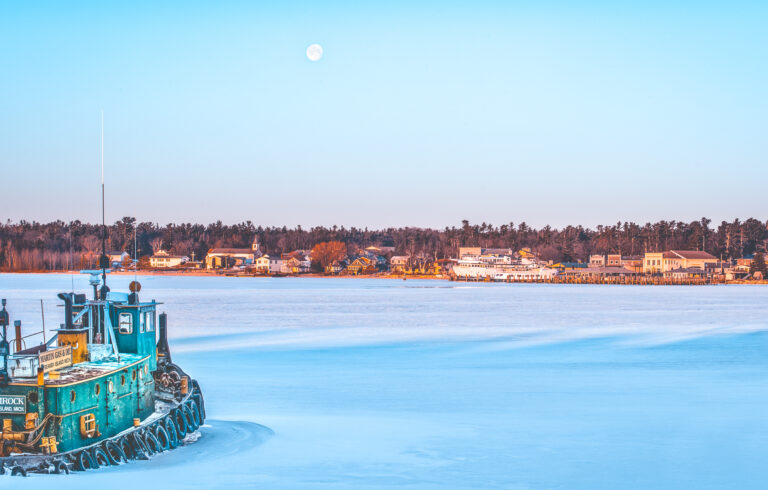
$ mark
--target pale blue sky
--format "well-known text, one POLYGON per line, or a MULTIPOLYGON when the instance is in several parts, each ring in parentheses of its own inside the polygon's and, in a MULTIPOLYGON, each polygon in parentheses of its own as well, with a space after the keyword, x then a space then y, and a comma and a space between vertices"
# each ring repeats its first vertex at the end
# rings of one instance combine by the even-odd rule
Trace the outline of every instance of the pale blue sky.
POLYGON ((273 6, 243 2, 178 3, 132 2, 118 7, 109 2, 56 3, 0 2, 0 155, 2 187, 0 219, 98 219, 98 138, 100 109, 106 113, 107 220, 129 215, 162 223, 252 220, 265 225, 445 226, 470 221, 597 225, 625 220, 767 217, 768 143, 768 8, 764 2, 387 2, 291 2, 273 6), (325 54, 319 62, 308 61, 304 51, 310 43, 322 44, 325 54))

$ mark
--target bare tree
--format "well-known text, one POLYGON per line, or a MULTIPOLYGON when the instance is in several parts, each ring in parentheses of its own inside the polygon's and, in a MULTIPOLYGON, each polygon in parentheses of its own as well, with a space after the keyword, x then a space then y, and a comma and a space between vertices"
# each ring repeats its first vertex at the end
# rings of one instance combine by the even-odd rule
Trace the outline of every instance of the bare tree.
POLYGON ((157 254, 162 248, 163 244, 163 239, 159 237, 155 237, 157 238, 153 238, 150 242, 150 246, 153 252, 153 254, 157 254))
POLYGON ((99 250, 101 242, 97 236, 93 235, 88 235, 82 239, 81 243, 86 252, 86 256, 88 260, 88 266, 92 267, 93 263, 93 259, 97 250, 99 250))

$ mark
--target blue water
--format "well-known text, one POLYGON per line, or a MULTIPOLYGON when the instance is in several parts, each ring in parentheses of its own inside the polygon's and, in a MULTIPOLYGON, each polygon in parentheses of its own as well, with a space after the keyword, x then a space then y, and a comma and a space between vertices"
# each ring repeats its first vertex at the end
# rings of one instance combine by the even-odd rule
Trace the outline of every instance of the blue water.
MULTIPOLYGON (((167 303, 174 359, 199 380, 206 394, 209 421, 197 443, 152 460, 68 477, 37 476, 24 481, 23 487, 102 485, 122 487, 162 483, 182 487, 341 488, 568 488, 767 488, 768 471, 768 288, 757 286, 667 287, 463 284, 434 281, 142 277, 144 299, 155 298, 167 303)), ((29 318, 29 328, 40 322, 39 299, 45 297, 48 322, 59 316, 52 293, 69 288, 70 276, 0 275, 0 295, 7 297, 13 317, 29 318)), ((113 288, 124 287, 132 277, 112 277, 113 288)), ((82 289, 86 278, 75 277, 82 289)))

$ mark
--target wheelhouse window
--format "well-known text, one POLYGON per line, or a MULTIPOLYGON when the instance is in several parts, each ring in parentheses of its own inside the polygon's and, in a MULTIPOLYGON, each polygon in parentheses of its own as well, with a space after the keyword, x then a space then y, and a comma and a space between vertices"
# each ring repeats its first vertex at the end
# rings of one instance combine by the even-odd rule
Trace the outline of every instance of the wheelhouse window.
POLYGON ((133 329, 133 314, 126 312, 124 313, 120 313, 119 318, 119 332, 122 334, 131 334, 133 329))
POLYGON ((143 327, 142 332, 151 332, 155 330, 155 311, 144 311, 142 317, 143 327))

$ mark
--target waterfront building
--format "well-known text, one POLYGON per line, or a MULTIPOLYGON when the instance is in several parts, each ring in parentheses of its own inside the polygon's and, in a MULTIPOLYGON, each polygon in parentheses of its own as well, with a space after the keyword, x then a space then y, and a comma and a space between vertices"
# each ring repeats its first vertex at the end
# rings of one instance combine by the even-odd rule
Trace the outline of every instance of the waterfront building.
POLYGON ((363 274, 370 274, 386 270, 387 266, 387 261, 383 257, 375 255, 369 254, 354 258, 346 268, 347 272, 354 275, 363 274))
POLYGON ((190 257, 179 255, 172 255, 164 250, 159 250, 158 252, 149 258, 150 267, 155 268, 169 268, 178 267, 188 262, 190 257))
POLYGON ((311 260, 307 251, 303 250, 298 250, 289 253, 281 254, 282 263, 281 268, 281 273, 291 274, 308 273, 311 269, 311 260))
POLYGON ((206 268, 211 269, 222 268, 243 267, 252 265, 257 257, 261 256, 260 245, 255 237, 250 248, 213 248, 208 251, 205 260, 206 268))
POLYGON ((754 255, 747 255, 743 257, 736 260, 735 270, 739 272, 749 273, 752 263, 754 259, 754 255))
POLYGON ((210 269, 223 268, 227 268, 245 266, 253 264, 255 256, 254 252, 250 249, 224 248, 213 248, 208 251, 205 260, 206 268, 210 269))
POLYGON ((645 254, 643 272, 647 274, 660 274, 677 269, 684 268, 682 269, 692 268, 705 269, 718 263, 718 259, 706 252, 693 250, 669 250, 671 251, 647 253, 645 254))
POLYGON ((621 259, 622 266, 634 272, 638 273, 643 272, 643 256, 622 256, 621 259))
POLYGON ((264 254, 255 260, 255 267, 257 272, 272 274, 278 274, 283 273, 283 259, 277 255, 264 254))
POLYGON ((595 255, 590 255, 589 262, 589 267, 622 267, 624 266, 621 254, 608 254, 606 255, 598 254, 595 255))
POLYGON ((341 273, 346 268, 348 263, 346 259, 341 261, 334 261, 331 265, 326 266, 325 271, 326 274, 332 274, 336 275, 341 273))
POLYGON ((596 267, 604 267, 606 264, 605 256, 603 255, 590 255, 589 260, 589 267, 595 268, 596 267))
POLYGON ((390 260, 390 271, 394 273, 405 273, 410 272, 408 265, 410 257, 406 256, 393 256, 390 260))

